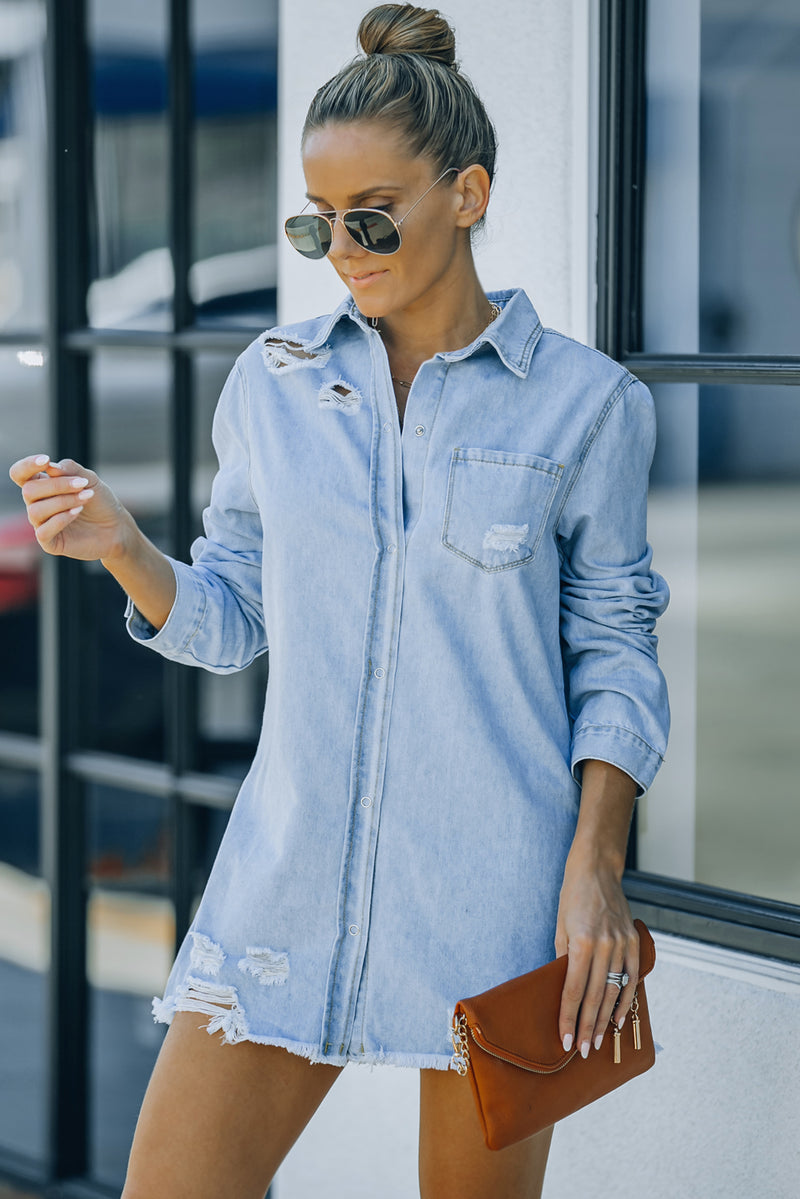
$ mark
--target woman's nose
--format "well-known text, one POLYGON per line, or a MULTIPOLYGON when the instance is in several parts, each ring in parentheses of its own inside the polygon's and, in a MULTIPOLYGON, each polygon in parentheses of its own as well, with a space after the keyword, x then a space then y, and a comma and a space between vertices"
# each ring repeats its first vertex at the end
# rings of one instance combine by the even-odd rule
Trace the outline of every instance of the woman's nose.
POLYGON ((328 256, 335 258, 351 257, 356 254, 363 253, 363 249, 358 244, 348 233, 341 218, 337 216, 332 219, 332 238, 328 256))

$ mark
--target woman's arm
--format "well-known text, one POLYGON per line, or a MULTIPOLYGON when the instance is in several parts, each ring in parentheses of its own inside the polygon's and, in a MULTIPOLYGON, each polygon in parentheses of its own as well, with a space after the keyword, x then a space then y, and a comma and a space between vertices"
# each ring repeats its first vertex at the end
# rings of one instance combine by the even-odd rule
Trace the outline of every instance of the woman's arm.
POLYGON ((586 1057, 592 1044, 598 1049, 618 999, 616 1022, 621 1024, 630 1006, 638 977, 639 941, 621 884, 629 830, 637 787, 633 779, 620 769, 602 760, 583 761, 581 801, 576 831, 565 869, 557 920, 556 953, 570 955, 559 1020, 560 1035, 568 1050, 575 1042, 586 1057), (631 981, 620 993, 616 986, 605 984, 608 971, 627 972, 631 981))
POLYGON ((560 515, 558 532, 561 551, 561 629, 568 709, 572 725, 572 772, 582 787, 578 824, 564 873, 557 926, 556 951, 570 954, 560 1018, 561 1038, 572 1038, 584 1054, 603 1037, 616 1000, 619 1019, 628 1012, 638 977, 638 940, 621 884, 629 826, 635 798, 647 789, 660 765, 666 744, 669 716, 665 681, 657 663, 655 621, 667 605, 668 589, 652 567, 646 527, 648 473, 655 444, 655 419, 651 396, 642 383, 631 379, 606 404, 589 439, 579 475, 560 515), (627 971, 631 981, 622 992, 605 980, 609 972, 627 971))
POLYGON ((86 561, 100 560, 128 594, 141 614, 158 630, 164 625, 174 602, 176 591, 175 575, 168 560, 143 534, 129 512, 94 472, 71 460, 52 463, 46 455, 34 455, 19 460, 10 469, 10 478, 20 486, 30 520, 41 548, 51 555, 70 557, 86 561))

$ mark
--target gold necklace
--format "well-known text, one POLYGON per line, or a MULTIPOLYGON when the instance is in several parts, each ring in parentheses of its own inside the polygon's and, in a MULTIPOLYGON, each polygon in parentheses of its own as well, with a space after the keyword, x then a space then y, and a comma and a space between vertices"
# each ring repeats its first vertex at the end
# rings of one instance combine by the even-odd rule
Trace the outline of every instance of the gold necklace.
MULTIPOLYGON (((490 302, 491 308, 491 314, 486 326, 494 321, 501 313, 501 308, 496 302, 490 302)), ((394 376, 390 376, 391 380, 398 385, 409 390, 413 383, 398 378, 394 376)), ((376 329, 380 335, 381 332, 377 322, 379 318, 374 317, 370 319, 372 327, 376 329)))

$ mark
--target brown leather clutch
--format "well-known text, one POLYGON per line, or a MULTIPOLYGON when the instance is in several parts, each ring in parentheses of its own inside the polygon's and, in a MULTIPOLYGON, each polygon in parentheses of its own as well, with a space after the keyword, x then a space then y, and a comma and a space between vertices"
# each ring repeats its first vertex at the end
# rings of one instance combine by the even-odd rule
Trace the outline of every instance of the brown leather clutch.
POLYGON ((565 1053, 559 1036, 558 1018, 568 961, 567 955, 473 997, 458 1002, 453 1019, 454 1069, 469 1077, 488 1148, 501 1149, 538 1132, 649 1069, 656 1059, 643 979, 655 965, 655 946, 647 928, 639 919, 635 923, 640 939, 640 970, 635 999, 621 1031, 612 1022, 599 1050, 591 1049, 587 1059, 583 1059, 577 1046, 565 1053))

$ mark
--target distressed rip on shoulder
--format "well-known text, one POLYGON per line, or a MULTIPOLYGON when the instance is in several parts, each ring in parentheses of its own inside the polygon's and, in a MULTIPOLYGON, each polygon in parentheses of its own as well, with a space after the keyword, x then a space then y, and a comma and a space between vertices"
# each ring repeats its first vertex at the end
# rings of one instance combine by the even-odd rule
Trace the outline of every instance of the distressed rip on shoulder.
POLYGON ((262 347, 262 357, 268 369, 273 373, 285 373, 294 369, 307 368, 322 368, 327 364, 332 352, 331 347, 326 345, 318 348, 310 348, 311 344, 308 340, 284 337, 278 332, 270 330, 258 337, 262 347))
POLYGON ((238 967, 241 972, 253 976, 262 986, 285 985, 289 972, 289 964, 288 953, 264 947, 248 947, 246 949, 246 956, 238 960, 238 967))
POLYGON ((320 408, 351 412, 358 410, 362 402, 362 396, 359 390, 345 380, 340 378, 332 382, 323 384, 318 395, 320 408))

